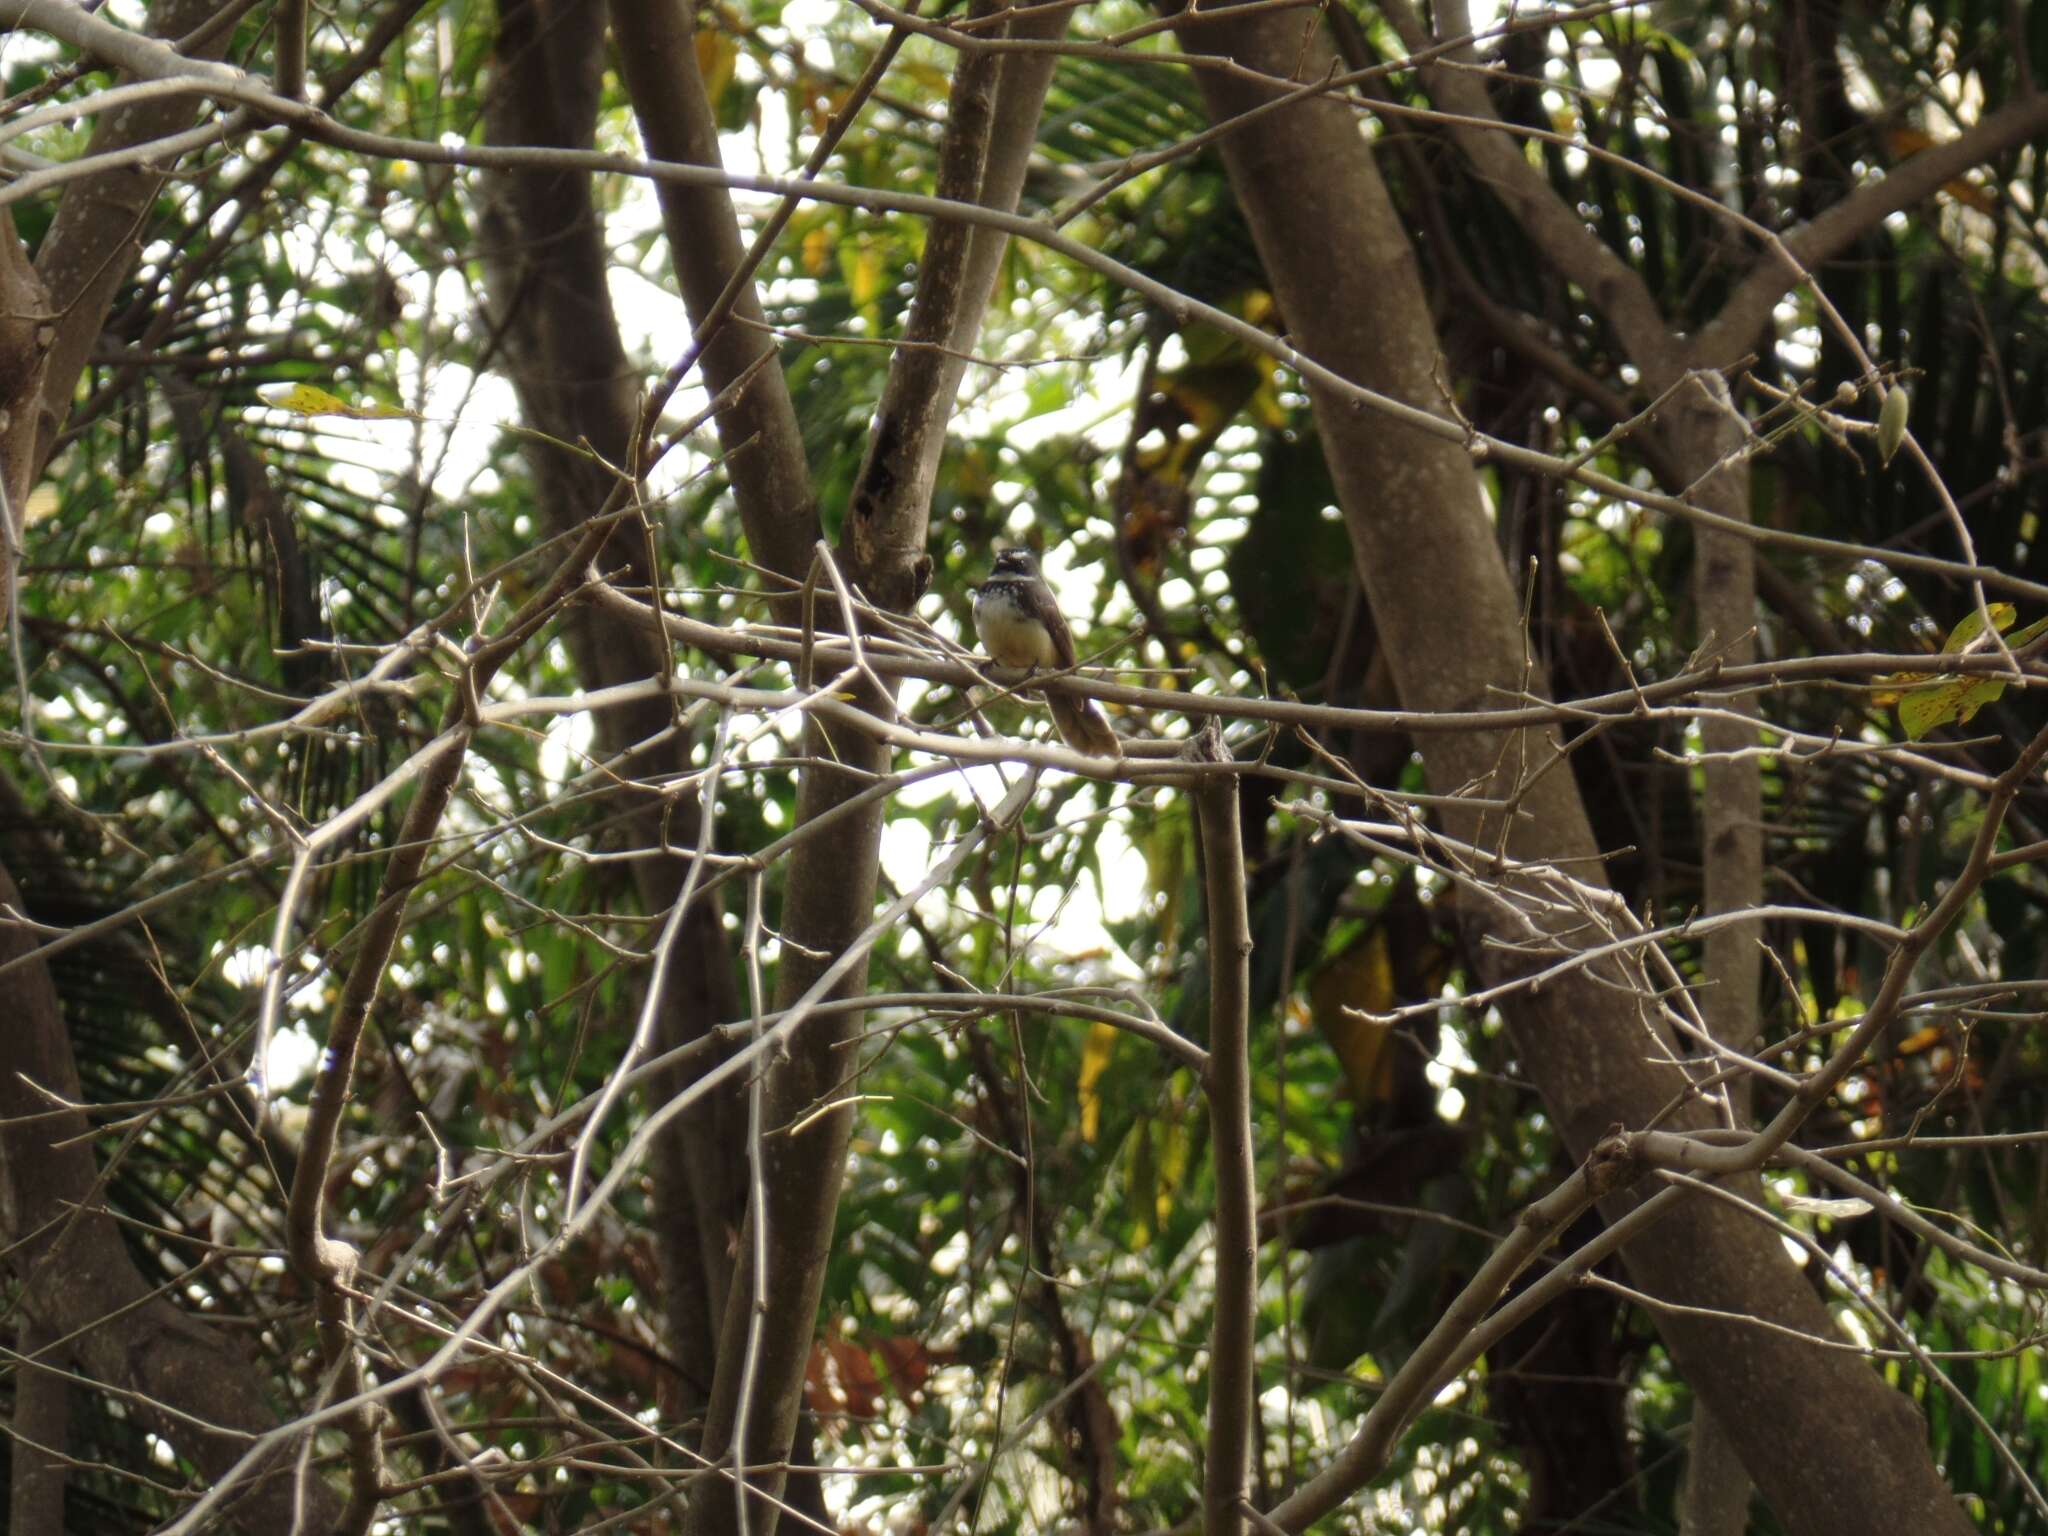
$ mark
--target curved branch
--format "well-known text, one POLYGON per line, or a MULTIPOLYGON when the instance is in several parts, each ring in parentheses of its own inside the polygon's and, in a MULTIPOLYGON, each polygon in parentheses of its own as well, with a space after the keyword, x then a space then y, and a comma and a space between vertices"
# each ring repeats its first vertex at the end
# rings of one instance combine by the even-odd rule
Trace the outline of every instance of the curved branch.
MULTIPOLYGON (((1677 352, 1675 340, 1657 304, 1641 277, 1584 222, 1525 156, 1520 143, 1507 132, 1454 123, 1451 132, 1459 146, 1551 265, 1576 286, 1609 322, 1633 361, 1649 375, 1677 352)), ((1498 123, 1477 59, 1469 47, 1460 47, 1422 69, 1432 97, 1462 117, 1498 123)), ((1395 0, 1382 8, 1411 53, 1425 54, 1434 43, 1407 0, 1395 0)), ((1473 33, 1465 0, 1439 0, 1438 27, 1448 37, 1468 37, 1473 33)), ((1668 381, 1652 377, 1657 388, 1668 381)))
POLYGON ((1782 250, 1747 276, 1699 335, 1695 353, 1704 366, 1726 367, 1745 354, 1784 294, 1805 281, 1816 266, 1828 261, 1889 215, 1925 199, 1969 169, 1998 154, 2048 134, 2048 93, 2029 96, 1986 118, 1956 138, 1913 155, 1882 178, 1862 186, 1807 223, 1781 237, 1782 250))
MULTIPOLYGON (((765 1073, 759 1122, 777 1133, 760 1143, 755 1187, 764 1197, 750 1207, 740 1261, 724 1320, 703 1449, 713 1459, 734 1454, 742 1426, 751 1440, 747 1455, 786 1459, 793 1441, 851 1132, 851 1107, 837 1102, 859 1017, 813 1018, 765 1073)), ((886 762, 894 703, 877 678, 856 689, 857 703, 814 710, 806 730, 807 767, 799 783, 796 819, 799 829, 858 800, 827 837, 805 842, 791 862, 782 919, 785 942, 775 988, 786 1007, 823 990, 857 992, 865 985, 865 951, 852 948, 870 920, 879 861, 882 805, 863 793, 886 762)), ((956 73, 941 160, 941 189, 910 321, 912 340, 958 343, 979 333, 1002 244, 957 215, 997 199, 1014 206, 1050 69, 988 55, 956 73), (1007 109, 1005 132, 1023 143, 1005 147, 1003 185, 995 182, 994 127, 1007 109), (1037 85, 1019 92, 1011 77, 1037 85)), ((912 345, 894 354, 870 453, 850 502, 839 551, 849 573, 884 610, 906 611, 920 594, 931 565, 925 553, 931 486, 954 397, 940 382, 964 366, 928 347, 912 345)), ((685 1519, 690 1536, 748 1529, 756 1514, 750 1495, 780 1495, 782 1476, 743 1488, 739 1499, 697 1498, 685 1519)), ((855 615, 840 620, 859 664, 855 615)), ((728 330, 768 347, 769 340, 745 326, 728 330)), ((796 179, 790 192, 807 197, 817 184, 796 179)), ((773 1523, 773 1504, 762 1503, 757 1518, 773 1523)))
MULTIPOLYGON (((693 326, 704 327, 747 258, 729 193, 724 187, 717 126, 695 53, 695 16, 691 0, 611 0, 618 59, 643 141, 652 156, 715 173, 703 181, 662 184, 656 188, 676 276, 693 326)), ((707 336, 700 355, 706 379, 714 393, 726 390, 758 368, 747 387, 718 415, 718 431, 727 451, 727 469, 754 558, 779 574, 800 580, 820 532, 816 502, 793 405, 780 370, 772 365, 776 342, 753 324, 719 326, 707 336)), ((749 283, 728 302, 742 321, 761 321, 763 313, 749 283)))
POLYGON ((1553 1191, 1524 1210, 1508 1237, 1495 1248, 1378 1397, 1356 1434, 1327 1467, 1267 1514, 1271 1524, 1289 1533, 1302 1531, 1338 1507, 1380 1474, 1405 1428, 1447 1382, 1482 1355, 1489 1344, 1549 1303, 1561 1289, 1685 1197, 1678 1191, 1663 1191, 1612 1225, 1508 1304, 1494 1312, 1494 1305, 1521 1272, 1596 1201, 1626 1187, 1640 1173, 1617 1142, 1604 1142, 1592 1150, 1584 1164, 1553 1191))

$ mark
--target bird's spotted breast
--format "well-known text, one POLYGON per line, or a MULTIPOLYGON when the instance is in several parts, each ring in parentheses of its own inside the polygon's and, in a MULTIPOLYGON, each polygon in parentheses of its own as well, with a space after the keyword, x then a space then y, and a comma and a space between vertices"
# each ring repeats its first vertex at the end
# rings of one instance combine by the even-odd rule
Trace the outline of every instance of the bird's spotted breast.
POLYGON ((1000 665, 1019 668, 1059 666, 1059 660, 1051 633, 1021 598, 1020 584, 1001 580, 986 582, 975 598, 974 613, 976 629, 990 656, 1000 665))

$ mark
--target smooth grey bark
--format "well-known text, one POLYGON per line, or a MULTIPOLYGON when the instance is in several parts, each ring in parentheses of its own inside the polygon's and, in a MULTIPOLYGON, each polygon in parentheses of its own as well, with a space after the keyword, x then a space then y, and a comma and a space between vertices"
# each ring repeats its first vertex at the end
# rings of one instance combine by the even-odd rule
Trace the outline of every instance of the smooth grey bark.
MULTIPOLYGON (((1451 130, 1460 147, 1517 213, 1546 260, 1595 299, 1654 395, 1667 396, 1667 405, 1643 430, 1643 445, 1672 492, 1738 522, 1751 517, 1747 429, 1714 368, 1732 364, 1710 344, 1697 344, 1664 319, 1646 286, 1533 169, 1512 137, 1479 126, 1496 115, 1469 47, 1425 72, 1434 97, 1467 120, 1451 130)), ((1763 895, 1761 763, 1738 754, 1757 745, 1754 696, 1738 695, 1701 725, 1705 762, 1700 810, 1704 856, 1702 910, 1714 916, 1757 905, 1763 895)), ((1697 642, 1730 666, 1754 661, 1758 564, 1754 544, 1718 529, 1697 527, 1691 585, 1697 642)), ((1746 1050, 1756 1032, 1755 1013, 1762 967, 1757 923, 1715 929, 1703 946, 1702 1022, 1721 1045, 1746 1050)), ((1684 1498, 1686 1536, 1733 1536, 1745 1526, 1749 1487, 1732 1446, 1711 1412, 1701 1405, 1695 1415, 1684 1498)), ((1754 304, 1763 289, 1775 298, 1794 278, 1788 265, 1767 259, 1742 286, 1735 307, 1754 304)), ((1469 11, 1461 0, 1446 0, 1437 12, 1437 38, 1448 39, 1470 30, 1469 11)), ((1736 1124, 1748 1122, 1749 1082, 1737 1077, 1727 1085, 1728 1111, 1736 1124)), ((1391 8, 1411 47, 1429 40, 1404 3, 1391 8)), ((1844 231, 1801 231, 1794 242, 1818 252, 1844 231)))
POLYGON ((69 1368, 70 1358, 34 1316, 24 1313, 17 1321, 17 1347, 21 1358, 13 1364, 14 1409, 7 1428, 10 1439, 9 1478, 9 1530, 16 1532, 57 1532, 63 1530, 71 1387, 62 1372, 69 1368))
MULTIPOLYGON (((728 389, 750 369, 767 360, 750 387, 718 416, 717 429, 728 456, 726 468, 755 560, 790 581, 802 581, 821 528, 800 431, 784 380, 773 362, 777 341, 759 327, 763 311, 750 284, 733 304, 733 318, 708 339, 700 359, 705 381, 714 393, 728 389)), ((618 62, 649 157, 713 167, 723 164, 716 123, 694 53, 695 7, 691 0, 610 0, 618 62)), ((676 275, 693 327, 702 324, 744 258, 745 248, 729 193, 720 187, 687 187, 661 181, 655 187, 676 275)))
MULTIPOLYGON (((1204 1472, 1203 1536, 1238 1536, 1245 1528, 1243 1505, 1249 1495, 1256 1408, 1257 1223, 1249 1046, 1252 938, 1249 917, 1237 778, 1206 778, 1191 793, 1200 834, 1210 978, 1208 1098, 1216 1184, 1214 1311, 1204 1472)), ((1230 760, 1220 729, 1212 720, 1188 747, 1191 759, 1212 763, 1230 760)))
MULTIPOLYGON (((753 1366, 748 1460, 792 1461, 800 1428, 803 1383, 844 1166, 847 1115, 824 1115, 802 1138, 775 1137, 761 1149, 770 1213, 753 1212, 734 1242, 739 1266, 722 1309, 713 1313, 716 1364, 701 1447, 715 1459, 731 1448, 756 1304, 763 1309, 766 1349, 753 1366), (767 1285, 755 1294, 750 1223, 766 1219, 771 1258, 767 1285)), ((708 385, 722 391, 765 360, 737 404, 718 421, 735 500, 754 558, 792 584, 810 571, 821 530, 794 412, 768 336, 751 325, 726 323, 706 337, 701 359, 708 385)), ((878 864, 882 808, 878 802, 793 850, 788 867, 776 988, 784 1007, 803 993, 869 920, 878 864)), ((721 164, 716 126, 694 51, 694 7, 685 0, 613 0, 612 15, 622 71, 649 154, 704 165, 721 164)), ((723 189, 662 185, 658 192, 682 297, 694 328, 704 329, 746 256, 730 198, 723 189)), ((786 1124, 836 1086, 848 1063, 841 1047, 857 1020, 821 1019, 794 1038, 765 1085, 768 1124, 786 1124)), ((805 732, 810 764, 799 778, 797 823, 804 826, 865 787, 887 758, 865 737, 812 725, 805 732)), ((720 1478, 699 1483, 685 1518, 689 1529, 724 1529, 737 1515, 729 1484, 720 1478)), ((741 322, 761 316, 751 285, 739 292, 731 314, 741 322)), ((865 987, 864 962, 840 986, 843 995, 865 987)), ((816 1499, 814 1480, 790 1489, 793 1503, 816 1499)), ((759 1504, 754 1529, 772 1527, 774 1505, 759 1504)), ((780 1493, 788 1480, 777 1473, 767 1490, 780 1493)))
MULTIPOLYGON (((1717 1201, 1693 1200, 1624 1252, 1635 1282, 1654 1296, 1720 1315, 1661 1314, 1655 1319, 1682 1372, 1727 1424, 1752 1475, 1788 1528, 1804 1536, 1900 1528, 1962 1532, 1968 1527, 1931 1462, 1918 1412, 1859 1361, 1836 1349, 1802 1349, 1745 1321, 1747 1317, 1832 1341, 1832 1320, 1768 1231, 1717 1201)), ((1416 405, 1441 407, 1439 352, 1415 262, 1353 110, 1319 99, 1258 118, 1221 140, 1226 166, 1296 345, 1348 378, 1416 405)), ((1459 446, 1367 417, 1312 387, 1318 425, 1378 627, 1406 708, 1450 710, 1480 707, 1524 686, 1514 591, 1498 557, 1470 463, 1459 446)), ((1519 995, 1506 1014, 1522 1060, 1574 1153, 1583 1157, 1612 1126, 1644 1126, 1687 1088, 1678 1069, 1654 1062, 1646 1022, 1624 998, 1583 977, 1519 995)), ((1488 814, 1445 817, 1453 834, 1524 859, 1565 861, 1580 878, 1595 879, 1599 852, 1569 774, 1544 773, 1520 799, 1527 818, 1502 830, 1488 814)), ((1318 79, 1334 62, 1320 25, 1269 12, 1187 29, 1184 47, 1222 54, 1278 79, 1318 79)), ((1423 737, 1420 743, 1433 786, 1501 795, 1557 749, 1551 732, 1423 737)), ((1212 120, 1224 121, 1277 94, 1273 88, 1206 70, 1199 75, 1212 120)), ((1665 1124, 1691 1128, 1708 1122, 1692 1105, 1665 1124)), ((1484 948, 1491 981, 1508 979, 1509 964, 1484 948)), ((1632 1193, 1604 1203, 1610 1220, 1639 1202, 1632 1193)))
MULTIPOLYGON (((1763 901, 1762 764, 1757 756, 1756 695, 1743 693, 1726 699, 1720 712, 1701 721, 1702 771, 1701 822, 1703 869, 1702 911, 1709 916, 1754 909, 1763 901)), ((1751 477, 1746 456, 1747 428, 1717 375, 1698 375, 1673 403, 1661 435, 1675 463, 1708 466, 1690 493, 1700 505, 1745 522, 1750 518, 1751 477)), ((1756 660, 1757 558, 1756 546, 1725 531, 1696 527, 1692 582, 1697 644, 1734 667, 1756 660)), ((1696 1403, 1681 1502, 1681 1536, 1739 1536, 1747 1529, 1750 1483, 1735 1436, 1704 1403, 1696 1403)), ((1761 923, 1753 919, 1710 931, 1702 947, 1704 988, 1697 998, 1702 1021, 1715 1042, 1746 1054, 1757 1044, 1762 955, 1761 923)), ((1748 1076, 1732 1076, 1723 1089, 1730 1124, 1748 1128, 1753 1094, 1748 1076)), ((1749 1179, 1744 1186, 1755 1193, 1759 1180, 1749 1179)))
MULTIPOLYGON (((778 1137, 762 1148, 762 1188, 769 1194, 770 1283, 761 1297, 768 1348, 756 1366, 748 1461, 792 1459, 799 1433, 803 1384, 843 1170, 846 1136, 843 1113, 826 1116, 802 1138, 778 1137)), ((754 558, 793 584, 809 571, 821 531, 793 409, 768 336, 751 325, 726 323, 707 339, 701 358, 707 384, 722 390, 767 358, 738 404, 718 421, 735 500, 754 558)), ((777 971, 777 996, 785 1005, 803 992, 869 920, 878 861, 882 809, 879 803, 798 846, 790 858, 781 926, 785 941, 777 971)), ((716 126, 694 52, 694 8, 685 0, 613 0, 611 9, 622 71, 649 154, 708 166, 722 163, 716 126)), ((658 192, 679 285, 693 327, 703 327, 746 254, 729 196, 723 189, 664 186, 658 192)), ((730 1449, 756 1300, 749 1232, 762 1213, 751 1211, 733 1241, 736 1268, 720 1308, 712 1296, 703 1452, 715 1460, 730 1449)), ((800 776, 796 821, 802 826, 864 787, 887 761, 865 737, 810 726, 805 737, 811 763, 800 776)), ((795 1038, 770 1078, 771 1117, 792 1098, 801 1108, 768 1122, 785 1123, 834 1086, 846 1065, 838 1020, 821 1020, 795 1038)), ((685 1528, 721 1529, 736 1517, 730 1482, 707 1477, 692 1493, 685 1528)), ((739 294, 732 313, 741 322, 761 316, 751 285, 739 294)), ((756 1503, 755 1529, 772 1525, 774 1505, 756 1503)), ((841 987, 856 993, 865 983, 864 964, 841 987)), ((740 1156, 744 1140, 736 1132, 727 1142, 727 1155, 740 1156)), ((777 1474, 767 1490, 779 1495, 787 1479, 777 1474)), ((791 1494, 815 1497, 813 1481, 791 1494)))
MULTIPOLYGON (((1673 493, 1738 522, 1751 518, 1747 428, 1720 376, 1702 365, 1703 352, 1665 319, 1648 287, 1529 163, 1518 140, 1481 125, 1497 119, 1473 50, 1465 46, 1424 72, 1434 99, 1465 119, 1451 130, 1460 148, 1514 212, 1547 262, 1589 295, 1641 372, 1646 389, 1667 403, 1642 433, 1645 448, 1673 493)), ((1702 911, 1715 916, 1755 907, 1763 896, 1761 762, 1738 754, 1757 745, 1754 695, 1738 695, 1700 725, 1705 755, 1700 811, 1703 857, 1702 911)), ((1718 529, 1695 526, 1692 580, 1696 643, 1731 667, 1754 661, 1758 561, 1753 543, 1718 529)), ((1702 1023, 1721 1045, 1746 1050, 1754 1036, 1761 963, 1759 924, 1748 922, 1714 930, 1703 944, 1702 1023)), ((1703 1405, 1696 1410, 1684 1499, 1686 1536, 1734 1536, 1746 1522, 1747 1482, 1725 1431, 1703 1405)), ((1445 0, 1436 10, 1436 39, 1431 39, 1404 0, 1394 0, 1389 10, 1409 47, 1466 36, 1472 25, 1465 0, 1445 0)), ((1747 1124, 1750 1084, 1738 1076, 1725 1089, 1731 1122, 1747 1124)))
POLYGON ((1739 1536, 1749 1528, 1749 1508, 1753 1484, 1742 1462, 1737 1442, 1703 1406, 1696 1407, 1687 1454, 1680 1515, 1682 1536, 1739 1536))

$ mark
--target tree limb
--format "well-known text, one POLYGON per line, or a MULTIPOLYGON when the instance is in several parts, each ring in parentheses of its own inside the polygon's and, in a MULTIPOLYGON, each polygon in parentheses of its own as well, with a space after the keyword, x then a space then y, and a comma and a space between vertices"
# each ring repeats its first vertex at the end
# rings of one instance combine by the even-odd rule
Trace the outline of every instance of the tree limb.
MULTIPOLYGON (((1651 376, 1650 369, 1675 354, 1675 344, 1657 303, 1637 273, 1588 226, 1523 154, 1521 143, 1508 132, 1454 124, 1451 133, 1491 189, 1510 210, 1549 263, 1581 290, 1612 326, 1632 358, 1659 389, 1667 380, 1651 376)), ((1469 47, 1456 48, 1422 69, 1432 98, 1465 118, 1498 122, 1475 55, 1469 47)), ((1391 0, 1383 9, 1412 53, 1426 53, 1436 46, 1408 0, 1391 0)), ((1444 38, 1469 37, 1472 30, 1465 0, 1439 0, 1438 31, 1444 38)))
MULTIPOLYGON (((990 225, 935 220, 903 341, 893 361, 850 507, 848 534, 857 576, 872 595, 890 601, 870 584, 876 574, 895 565, 908 569, 924 551, 924 525, 949 424, 966 366, 964 358, 979 333, 1009 236, 990 225)), ((1007 212, 1016 208, 1057 55, 1046 53, 999 54, 979 50, 964 55, 954 97, 971 115, 949 130, 936 194, 951 201, 1007 212)), ((1049 39, 1065 32, 1066 14, 1056 10, 1012 22, 1005 32, 1020 39, 1049 39)))
MULTIPOLYGON (((588 174, 501 169, 486 175, 484 256, 493 326, 526 423, 541 435, 523 440, 550 527, 567 534, 604 505, 616 482, 610 469, 561 445, 589 443, 610 466, 631 463, 636 433, 635 374, 626 354, 609 291, 610 254, 588 174)), ((680 1423, 700 1420, 715 1368, 715 1338, 732 1278, 730 1243, 743 1211, 744 1191, 733 1135, 739 1104, 728 1091, 674 1122, 654 1146, 655 1249, 662 1276, 665 1337, 676 1372, 659 1383, 663 1411, 680 1423)), ((605 53, 599 6, 513 4, 501 3, 497 81, 485 116, 492 143, 589 146, 594 140, 605 53)), ((719 899, 695 902, 651 986, 661 997, 656 1032, 664 1053, 684 1048, 739 1011, 719 899)), ((567 644, 584 687, 594 691, 667 675, 674 665, 660 634, 600 605, 575 604, 563 613, 567 644)), ((675 701, 650 697, 595 712, 597 739, 612 758, 631 752, 635 774, 667 782, 689 771, 689 738, 676 732, 675 701)), ((633 839, 644 851, 697 845, 696 801, 625 789, 633 839)), ((643 526, 633 524, 609 540, 597 563, 605 575, 637 590, 656 591, 660 580, 643 526)), ((667 912, 681 895, 686 859, 634 859, 630 870, 642 912, 667 912)), ((684 1090, 703 1070, 675 1067, 660 1075, 649 1092, 657 1104, 684 1090)))
MULTIPOLYGON (((736 1427, 747 1425, 749 1459, 786 1459, 793 1435, 851 1131, 851 1106, 816 1114, 855 1063, 846 1046, 859 1028, 859 1015, 813 1018, 766 1075, 761 1114, 767 1135, 756 1185, 766 1202, 749 1212, 749 1230, 721 1334, 718 1373, 704 1440, 706 1454, 717 1459, 733 1449, 736 1427), (802 1135, 782 1133, 801 1122, 802 1135)), ((903 407, 912 387, 934 389, 929 349, 910 346, 893 356, 873 448, 852 496, 839 552, 848 576, 885 609, 906 609, 921 593, 930 566, 925 544, 931 480, 919 481, 914 454, 937 457, 952 404, 951 392, 903 407), (889 430, 890 400, 919 420, 917 431, 889 430)), ((877 876, 882 804, 873 800, 845 817, 830 838, 805 843, 792 857, 782 922, 784 944, 775 991, 782 1007, 807 994, 868 921, 877 876)), ((983 279, 965 228, 942 222, 933 226, 912 309, 911 330, 956 339, 978 333, 996 266, 989 257, 983 279)), ((797 825, 840 812, 886 764, 887 748, 869 733, 816 714, 806 726, 807 768, 798 787, 797 825)), ((993 57, 957 72, 940 164, 955 206, 972 207, 975 187, 986 202, 994 96, 1005 66, 993 57)), ((732 1498, 695 1498, 685 1524, 689 1536, 717 1536, 748 1520, 775 1521, 772 1503, 758 1502, 751 1516, 732 1498)), ((1043 94, 1042 83, 1024 111, 1012 108, 1011 128, 1029 148, 1043 94)), ((857 689, 861 709, 887 719, 896 712, 888 692, 865 684, 857 689)), ((846 973, 840 991, 856 993, 865 985, 865 956, 846 973)), ((781 1479, 770 1478, 765 1492, 778 1493, 781 1479)))
MULTIPOLYGON (((766 358, 772 360, 717 419, 739 514, 757 561, 793 581, 802 579, 821 529, 800 431, 781 371, 773 365, 774 339, 756 325, 725 325, 707 339, 701 358, 710 389, 723 392, 766 358)), ((612 26, 618 42, 617 60, 650 156, 715 169, 722 165, 716 122, 696 58, 694 7, 690 0, 611 0, 612 26)), ((675 184, 656 188, 670 252, 691 324, 701 327, 746 255, 729 193, 714 185, 675 184)), ((732 305, 741 320, 761 321, 760 303, 749 287, 732 305)))
MULTIPOLYGON (((1257 1266, 1256 1205, 1249 1056, 1250 959, 1253 945, 1249 925, 1237 780, 1205 779, 1192 795, 1201 833, 1210 976, 1210 1071, 1207 1077, 1216 1183, 1214 1321, 1211 1341, 1204 1493, 1204 1536, 1238 1536, 1243 1527, 1242 1505, 1249 1491, 1256 1394, 1254 1362, 1257 1266)), ((1191 745, 1190 754, 1199 761, 1229 761, 1220 732, 1212 721, 1191 745)))
POLYGON ((1699 334, 1693 350, 1703 366, 1726 368, 1748 353, 1783 295, 1891 214, 1926 199, 1970 169, 2010 149, 2040 140, 2048 131, 2048 93, 2029 95, 1984 119, 1955 138, 1910 156, 1880 179, 1865 183, 1809 222, 1782 236, 1783 254, 1767 253, 1699 334))
MULTIPOLYGON (((1381 637, 1407 708, 1464 708, 1493 689, 1525 686, 1516 604, 1464 456, 1378 421, 1368 427, 1315 380, 1309 393, 1381 637), (1412 562, 1427 549, 1430 580, 1415 581, 1412 562)), ((1438 351, 1412 257, 1348 108, 1308 101, 1223 140, 1225 163, 1279 301, 1302 348, 1345 378, 1369 382, 1397 399, 1429 399, 1438 351)), ((1961 1531, 1962 1519, 1926 1453, 1923 1430, 1912 1407, 1860 1364, 1823 1351, 1786 1361, 1755 1329, 1693 1313, 1659 1319, 1681 1369, 1740 1436, 1745 1461, 1788 1529, 1802 1533, 1858 1531, 1908 1520, 1932 1530, 1961 1531), (1758 1413, 1758 1383, 1771 1382, 1770 1413, 1758 1413)), ((1690 1096, 1669 1049, 1625 999, 1591 977, 1567 977, 1504 1008, 1521 1055, 1569 1145, 1583 1157, 1615 1126, 1645 1126, 1690 1096)), ((1639 1282, 1654 1293, 1824 1336, 1832 1324, 1768 1232, 1695 1200, 1666 1216, 1655 1236, 1623 1249, 1639 1282)), ((1599 850, 1568 774, 1523 775, 1557 750, 1540 737, 1425 737, 1419 742, 1434 785, 1476 784, 1514 798, 1528 816, 1505 826, 1483 814, 1443 816, 1448 829, 1478 847, 1597 870, 1599 850)), ((1319 35, 1304 52, 1297 29, 1254 19, 1187 37, 1270 75, 1328 69, 1331 54, 1319 35)), ((1505 941, 1559 919, 1504 890, 1472 919, 1505 941)), ((1202 82, 1213 120, 1234 116, 1273 92, 1207 73, 1202 82)), ((1505 978, 1515 973, 1512 948, 1482 947, 1485 965, 1505 978)), ((1623 303, 1627 326, 1654 341, 1655 317, 1623 303)), ((1627 1214, 1630 1198, 1616 1194, 1605 1206, 1610 1222, 1627 1214)), ((1690 1128, 1701 1120, 1692 1106, 1675 1115, 1690 1128)))

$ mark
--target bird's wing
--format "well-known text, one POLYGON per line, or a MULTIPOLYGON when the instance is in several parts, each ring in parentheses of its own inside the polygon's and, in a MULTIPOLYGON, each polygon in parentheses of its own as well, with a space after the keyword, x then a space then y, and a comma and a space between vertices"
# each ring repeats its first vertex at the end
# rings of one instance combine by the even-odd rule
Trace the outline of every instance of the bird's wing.
POLYGON ((1077 652, 1071 631, 1048 585, 1041 582, 1037 590, 1043 611, 1042 618, 1051 638, 1058 668, 1072 668, 1077 663, 1077 652))

